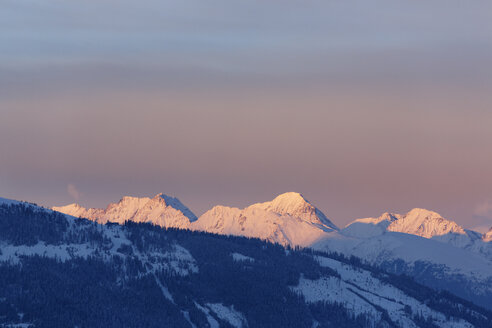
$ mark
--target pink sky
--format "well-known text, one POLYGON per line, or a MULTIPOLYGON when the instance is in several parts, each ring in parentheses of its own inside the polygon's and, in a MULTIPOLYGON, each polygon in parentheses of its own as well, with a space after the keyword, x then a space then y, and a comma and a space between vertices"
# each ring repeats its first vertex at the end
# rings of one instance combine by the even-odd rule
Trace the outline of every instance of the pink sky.
POLYGON ((57 7, 33 1, 8 1, 0 17, 0 196, 39 202, 44 205, 60 205, 76 201, 85 206, 104 206, 124 195, 149 196, 161 192, 177 196, 198 215, 216 204, 239 206, 270 199, 285 191, 300 191, 340 227, 355 218, 380 215, 384 211, 405 212, 416 206, 433 210, 468 227, 492 223, 492 8, 489 2, 440 1, 429 3, 375 1, 354 3, 310 1, 304 2, 287 1, 281 8, 274 2, 230 2, 214 0, 205 6, 196 1, 180 3, 146 1, 137 8, 129 1, 122 1, 116 11, 112 0, 100 2, 59 2, 57 7))

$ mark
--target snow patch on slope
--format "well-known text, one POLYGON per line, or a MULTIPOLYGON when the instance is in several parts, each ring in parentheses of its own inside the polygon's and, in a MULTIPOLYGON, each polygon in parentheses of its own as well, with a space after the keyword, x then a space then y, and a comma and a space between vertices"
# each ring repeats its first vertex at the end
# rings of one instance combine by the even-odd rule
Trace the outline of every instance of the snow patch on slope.
POLYGON ((243 314, 234 309, 234 305, 226 306, 220 303, 206 303, 206 306, 212 311, 222 320, 226 321, 234 327, 239 328, 248 326, 246 319, 243 314))
POLYGON ((322 266, 329 267, 335 270, 340 274, 341 278, 333 277, 325 277, 315 280, 311 280, 301 277, 298 285, 292 289, 303 295, 307 301, 312 303, 322 301, 337 302, 341 303, 356 314, 367 314, 377 320, 381 319, 380 307, 386 309, 392 321, 403 327, 416 327, 412 320, 411 315, 420 313, 427 318, 432 318, 433 323, 441 327, 473 327, 470 323, 460 320, 447 320, 445 315, 431 309, 417 300, 407 295, 402 291, 373 277, 370 272, 353 267, 326 257, 318 256, 317 259, 322 266))
POLYGON ((239 253, 232 253, 231 256, 232 256, 234 261, 238 262, 242 262, 246 261, 253 262, 255 261, 255 259, 251 257, 249 257, 239 253))
MULTIPOLYGON (((136 256, 142 263, 149 273, 154 273, 161 270, 171 271, 182 276, 198 272, 198 267, 195 260, 188 250, 179 245, 175 244, 168 250, 164 252, 158 251, 150 251, 143 254, 136 249, 127 238, 122 226, 114 225, 112 226, 100 226, 104 235, 110 243, 101 248, 90 243, 53 245, 40 242, 32 246, 20 245, 17 246, 5 243, 0 243, 0 262, 6 262, 12 264, 20 263, 23 256, 34 256, 36 255, 51 258, 63 262, 77 257, 86 258, 91 256, 100 257, 105 260, 110 261, 115 256, 123 258, 130 256, 136 256), (131 250, 130 254, 120 252, 121 246, 128 246, 131 250)), ((78 229, 77 226, 72 223, 69 229, 78 229)), ((77 233, 77 230, 73 230, 66 233, 77 233)), ((79 229, 85 229, 82 225, 79 229)))
POLYGON ((81 257, 86 258, 92 254, 93 254, 94 250, 89 244, 74 244, 52 245, 48 245, 43 242, 40 242, 32 246, 21 245, 17 246, 6 244, 1 244, 0 262, 7 262, 11 264, 16 264, 20 262, 20 258, 24 256, 36 256, 34 255, 42 256, 59 260, 63 262, 75 257, 81 257))
POLYGON ((312 245, 314 249, 327 250, 341 253, 347 256, 353 255, 362 259, 370 263, 378 265, 386 261, 401 259, 410 265, 418 261, 427 262, 442 266, 443 273, 450 274, 461 274, 466 276, 470 279, 480 281, 490 279, 492 270, 492 262, 479 254, 431 239, 428 239, 409 234, 394 232, 385 232, 384 234, 365 239, 342 236, 323 240, 319 243, 312 245))
MULTIPOLYGON (((175 304, 174 298, 173 298, 171 293, 169 292, 168 288, 164 286, 162 282, 158 279, 156 275, 154 273, 154 278, 162 293, 164 297, 170 301, 171 303, 175 304)), ((189 321, 189 318, 188 319, 189 321)))
POLYGON ((204 313, 206 317, 209 324, 210 328, 220 328, 220 326, 218 322, 210 313, 210 309, 207 308, 195 302, 195 306, 204 313))

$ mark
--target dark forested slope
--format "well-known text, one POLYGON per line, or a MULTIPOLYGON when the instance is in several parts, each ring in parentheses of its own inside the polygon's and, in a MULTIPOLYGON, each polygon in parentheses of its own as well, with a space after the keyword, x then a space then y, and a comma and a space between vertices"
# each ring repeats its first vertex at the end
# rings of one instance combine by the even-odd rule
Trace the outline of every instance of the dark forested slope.
POLYGON ((166 229, 148 224, 127 223, 123 226, 115 224, 100 225, 87 220, 70 217, 29 204, 12 202, 0 204, 0 326, 18 325, 42 327, 314 327, 490 327, 491 313, 452 295, 423 287, 409 278, 388 274, 357 259, 334 254, 292 249, 254 239, 172 229, 166 229))

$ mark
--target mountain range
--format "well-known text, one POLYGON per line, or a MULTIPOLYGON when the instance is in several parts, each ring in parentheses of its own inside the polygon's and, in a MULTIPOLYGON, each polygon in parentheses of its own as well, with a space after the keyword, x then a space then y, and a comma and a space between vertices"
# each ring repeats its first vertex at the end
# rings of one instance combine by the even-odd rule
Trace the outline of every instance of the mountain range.
POLYGON ((117 203, 111 203, 104 209, 84 208, 76 203, 59 207, 52 207, 52 209, 72 216, 86 218, 100 223, 113 222, 122 224, 126 221, 141 222, 148 222, 166 228, 176 228, 207 231, 215 233, 255 237, 285 245, 308 247, 323 239, 343 236, 363 239, 378 236, 388 232, 398 232, 413 235, 446 243, 490 256, 488 243, 492 237, 492 229, 483 235, 477 232, 465 229, 453 221, 443 218, 439 213, 419 208, 415 208, 405 214, 385 213, 376 218, 357 219, 340 229, 320 210, 299 193, 288 192, 278 196, 271 201, 251 205, 243 209, 219 205, 206 212, 199 218, 177 198, 168 196, 161 193, 151 198, 145 197, 141 198, 125 196, 117 203))
MULTIPOLYGON (((143 200, 128 198, 101 211, 70 207, 80 213, 97 213, 98 217, 88 220, 48 209, 29 203, 0 199, 0 327, 214 327, 425 327, 490 327, 492 312, 437 288, 429 288, 417 283, 410 277, 390 273, 359 258, 319 249, 284 246, 254 238, 228 235, 241 230, 235 220, 243 221, 246 232, 255 226, 247 221, 260 219, 271 212, 267 228, 288 221, 264 236, 278 237, 274 234, 294 227, 296 221, 302 229, 317 228, 330 236, 329 240, 347 238, 317 209, 298 194, 288 194, 277 197, 274 201, 255 205, 242 210, 218 210, 225 224, 217 227, 224 235, 199 230, 203 228, 197 225, 202 219, 190 219, 187 229, 172 227, 177 222, 167 214, 181 212, 178 217, 190 215, 182 203, 162 195, 143 200), (126 220, 120 224, 121 217, 110 217, 109 212, 141 220, 126 220), (149 217, 136 213, 149 213, 159 224, 154 224, 149 217), (159 225, 171 225, 164 230, 159 225)), ((449 244, 420 237, 391 231, 387 234, 405 235, 445 246, 449 244)), ((284 233, 285 241, 307 241, 304 236, 298 239, 296 234, 284 233)), ((218 214, 208 213, 206 223, 218 214)))
POLYGON ((338 252, 347 256, 356 256, 371 264, 380 266, 393 273, 410 275, 418 281, 431 287, 438 286, 483 306, 492 308, 492 230, 483 235, 463 228, 455 222, 444 218, 436 212, 418 208, 412 210, 405 214, 385 213, 376 218, 357 219, 342 228, 338 227, 320 210, 299 193, 290 192, 279 195, 271 201, 251 205, 243 209, 224 206, 215 206, 198 218, 179 199, 160 194, 152 198, 123 197, 118 203, 109 204, 106 209, 86 209, 76 204, 51 209, 73 216, 86 218, 99 223, 113 222, 121 224, 127 221, 151 223, 166 228, 175 228, 229 235, 257 238, 286 246, 307 247, 322 251, 338 252))

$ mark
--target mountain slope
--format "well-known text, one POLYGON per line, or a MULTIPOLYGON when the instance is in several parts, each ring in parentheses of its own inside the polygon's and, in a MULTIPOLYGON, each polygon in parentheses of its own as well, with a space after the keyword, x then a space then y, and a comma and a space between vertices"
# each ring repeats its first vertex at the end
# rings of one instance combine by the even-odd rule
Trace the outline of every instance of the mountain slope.
POLYGON ((355 255, 372 264, 382 266, 394 273, 411 275, 420 282, 430 286, 436 285, 467 299, 492 309, 492 243, 486 241, 477 233, 464 229, 452 221, 444 219, 437 213, 421 209, 415 209, 403 215, 386 213, 377 218, 358 219, 340 230, 319 210, 298 193, 284 193, 271 201, 252 205, 243 209, 221 206, 217 206, 208 211, 195 221, 184 218, 184 211, 177 211, 175 207, 162 206, 159 199, 156 205, 150 198, 144 199, 125 197, 119 203, 109 205, 106 210, 85 210, 71 205, 72 211, 61 210, 79 216, 86 216, 98 222, 117 222, 122 223, 127 220, 138 222, 148 222, 165 227, 174 227, 220 234, 241 236, 261 239, 286 246, 312 247, 318 250, 339 252, 348 256, 355 255), (172 215, 170 219, 160 220, 162 211, 172 215))
MULTIPOLYGON (((321 220, 314 219, 309 215, 302 216, 291 208, 302 208, 299 204, 299 197, 287 193, 270 202, 255 204, 243 209, 218 206, 207 212, 191 225, 191 229, 221 234, 254 237, 284 245, 312 247, 318 250, 339 252, 348 256, 355 255, 374 265, 384 266, 396 274, 406 274, 414 276, 421 282, 430 286, 438 284, 442 288, 492 309, 492 263, 489 250, 476 234, 463 229, 453 222, 443 218, 437 213, 417 208, 404 215, 386 213, 378 218, 370 218, 357 220, 339 232, 321 220), (291 201, 298 206, 292 206, 284 200, 291 201), (291 215, 295 213, 297 217, 291 215)), ((311 209, 309 213, 317 213, 311 209)))
POLYGON ((63 213, 78 217, 86 218, 100 223, 113 222, 122 224, 126 221, 141 222, 148 222, 163 227, 188 228, 191 222, 196 221, 197 217, 178 199, 163 194, 159 194, 152 198, 141 198, 125 196, 117 203, 110 203, 106 209, 93 209, 95 208, 86 209, 77 204, 73 204, 60 207, 53 207, 52 209, 63 213))
POLYGON ((254 237, 284 245, 298 246, 309 246, 328 234, 335 233, 338 229, 320 210, 315 207, 300 194, 291 192, 277 196, 273 201, 251 205, 243 209, 221 206, 217 206, 206 212, 196 221, 191 224, 190 229, 222 234, 254 237))
POLYGON ((380 235, 388 231, 405 233, 450 244, 457 247, 469 250, 473 252, 478 253, 492 260, 492 245, 486 244, 480 234, 470 230, 466 230, 455 222, 444 218, 438 213, 419 208, 415 208, 404 215, 389 213, 385 213, 378 218, 373 218, 359 219, 354 221, 341 230, 341 233, 347 236, 361 238, 366 238, 380 235))
POLYGON ((407 278, 387 274, 358 260, 324 252, 296 251, 258 240, 173 229, 164 229, 148 224, 128 222, 124 225, 107 224, 103 225, 25 204, 3 205, 0 210, 0 326, 65 327, 69 326, 114 327, 329 327, 489 327, 492 313, 451 295, 426 288, 407 278))
POLYGON ((437 213, 421 209, 415 209, 404 215, 386 213, 378 218, 357 219, 340 231, 341 237, 322 240, 312 247, 326 249, 360 257, 373 264, 382 266, 394 273, 411 275, 419 282, 432 286, 438 286, 486 307, 492 308, 492 251, 491 244, 484 242, 479 234, 472 231, 465 230, 454 222, 443 218, 437 213))

